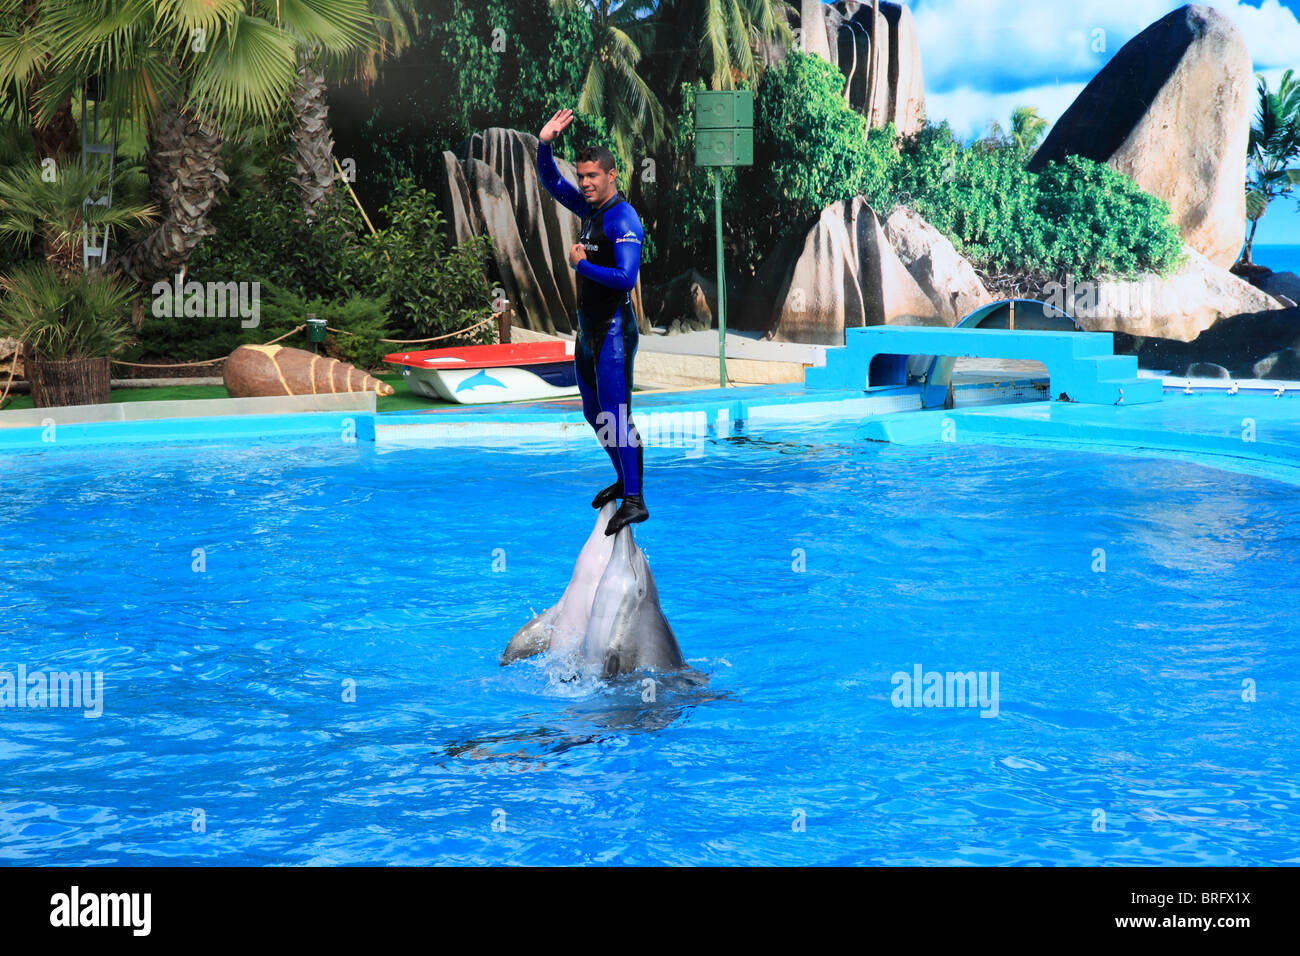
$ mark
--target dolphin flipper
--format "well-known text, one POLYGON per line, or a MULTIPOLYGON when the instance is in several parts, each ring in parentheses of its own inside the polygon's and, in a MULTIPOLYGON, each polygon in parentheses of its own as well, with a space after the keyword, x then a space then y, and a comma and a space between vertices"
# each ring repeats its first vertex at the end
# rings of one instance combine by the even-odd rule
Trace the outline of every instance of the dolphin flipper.
POLYGON ((614 537, 614 548, 595 595, 583 644, 583 655, 589 665, 600 668, 603 678, 608 678, 638 670, 676 670, 686 666, 675 636, 659 605, 657 588, 644 555, 636 545, 630 527, 624 526, 614 537))
POLYGON ((549 650, 554 622, 559 610, 558 604, 536 615, 513 636, 503 653, 501 661, 502 666, 549 650))
POLYGON ((502 665, 543 652, 568 653, 579 647, 586 631, 597 587, 608 564, 615 542, 603 533, 617 506, 611 501, 600 509, 591 533, 579 554, 569 583, 559 601, 552 607, 535 616, 514 635, 502 655, 502 665))

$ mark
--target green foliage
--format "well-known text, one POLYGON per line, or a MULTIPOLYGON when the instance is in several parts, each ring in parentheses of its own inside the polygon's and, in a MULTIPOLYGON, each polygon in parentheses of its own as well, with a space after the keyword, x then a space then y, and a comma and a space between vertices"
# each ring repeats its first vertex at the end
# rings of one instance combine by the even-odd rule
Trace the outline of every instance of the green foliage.
MULTIPOLYGON (((379 81, 373 92, 357 99, 364 112, 357 116, 331 109, 341 153, 355 159, 360 173, 357 188, 369 204, 384 204, 404 177, 430 188, 444 175, 442 151, 454 149, 474 132, 496 126, 536 132, 558 108, 576 106, 593 50, 591 17, 584 11, 553 8, 547 0, 435 0, 428 4, 428 28, 379 81)), ((580 114, 556 148, 557 155, 571 160, 575 146, 594 144, 613 148, 614 141, 603 119, 580 114)))
POLYGON ((228 193, 209 219, 217 231, 196 249, 189 262, 189 278, 205 281, 229 282, 260 281, 311 297, 344 298, 356 285, 356 249, 359 235, 366 227, 345 189, 338 189, 317 208, 315 217, 309 219, 304 213, 286 161, 271 162, 262 177, 248 180, 228 193))
MULTIPOLYGON (((398 347, 380 340, 393 337, 388 325, 388 304, 386 295, 375 299, 356 294, 340 300, 328 300, 320 297, 310 298, 273 286, 263 292, 260 328, 245 332, 244 340, 252 344, 266 341, 300 326, 309 314, 326 321, 328 328, 340 330, 327 335, 324 344, 326 354, 364 370, 381 367, 383 357, 398 347)), ((304 331, 302 338, 286 340, 284 345, 309 349, 304 331)))
MULTIPOLYGON (((385 210, 390 225, 376 235, 367 237, 360 246, 356 272, 358 289, 372 296, 388 295, 392 324, 403 332, 429 336, 457 330, 489 317, 493 294, 485 276, 485 267, 492 248, 488 238, 471 237, 453 246, 447 241, 445 221, 433 195, 407 179, 398 185, 397 193, 385 210)), ((491 334, 490 325, 478 331, 486 341, 491 334)))
POLYGON ((927 127, 904 144, 892 195, 873 207, 885 213, 895 201, 909 205, 949 238, 979 268, 990 273, 1028 272, 1054 275, 1069 273, 1080 279, 1105 274, 1127 276, 1149 271, 1165 273, 1180 260, 1182 241, 1165 202, 1141 191, 1131 180, 1108 167, 1076 156, 1035 174, 1024 168, 1025 151, 1012 145, 997 146, 985 141, 963 148, 946 124, 927 127))
POLYGON ((756 99, 754 164, 740 174, 742 189, 749 195, 766 197, 762 217, 785 222, 808 219, 832 202, 861 194, 878 171, 871 168, 874 157, 867 151, 865 119, 846 105, 843 96, 843 77, 838 69, 816 56, 792 50, 784 62, 766 71, 756 99))
MULTIPOLYGON (((337 190, 311 220, 304 215, 284 162, 269 162, 266 171, 244 176, 212 218, 219 231, 199 246, 191 260, 187 281, 261 283, 262 311, 259 327, 245 331, 234 318, 154 316, 148 309, 135 358, 199 360, 224 356, 240 344, 265 342, 301 323, 308 312, 337 317, 330 325, 359 333, 354 344, 342 335, 334 347, 340 357, 371 364, 379 352, 378 338, 417 338, 455 331, 489 316, 493 292, 484 273, 491 247, 488 239, 474 238, 452 245, 434 196, 408 181, 399 184, 397 195, 384 210, 389 224, 371 236, 344 190, 337 190)), ((306 338, 285 343, 302 346, 306 338)), ((483 327, 484 341, 493 330, 483 327)))
POLYGON ((1300 80, 1295 79, 1291 69, 1282 74, 1277 91, 1270 91, 1267 82, 1261 75, 1258 79, 1259 108, 1249 134, 1246 206, 1250 227, 1244 255, 1245 261, 1249 262, 1256 228, 1271 201, 1289 195, 1300 183, 1300 165, 1292 166, 1293 161, 1300 160, 1300 80))
MULTIPOLYGON (((150 223, 156 218, 156 206, 132 201, 129 195, 117 194, 111 206, 84 202, 88 197, 106 196, 111 186, 106 171, 94 169, 82 171, 73 159, 60 166, 51 163, 48 167, 31 159, 0 170, 0 236, 19 248, 42 242, 45 255, 65 271, 80 267, 84 228, 97 229, 109 227, 120 240, 123 233, 150 223)), ((119 167, 112 185, 116 186, 134 172, 128 164, 119 167)))
POLYGON ((1129 275, 1147 271, 1166 272, 1180 259, 1183 242, 1179 230, 1171 223, 1168 202, 1146 193, 1125 176, 1105 165, 1072 155, 1062 163, 1050 163, 1038 177, 1035 213, 1056 270, 1086 277, 1096 274, 1129 275))
POLYGON ((53 360, 115 356, 131 341, 131 327, 128 316, 130 289, 103 272, 86 272, 79 269, 65 275, 45 261, 22 264, 0 280, 0 335, 15 337, 27 343, 39 359, 53 360))
POLYGON ((703 262, 713 262, 715 195, 713 181, 715 175, 721 174, 724 211, 729 217, 734 211, 737 174, 736 168, 711 169, 694 165, 694 116, 696 92, 706 88, 701 80, 693 84, 681 84, 681 108, 669 138, 669 156, 674 165, 666 187, 659 176, 654 190, 645 190, 669 205, 669 248, 674 250, 671 270, 677 272, 703 262))
MULTIPOLYGON (((733 265, 750 274, 783 236, 805 230, 826 205, 863 194, 874 207, 891 193, 899 161, 893 126, 868 132, 864 118, 844 103, 842 74, 819 58, 793 50, 784 62, 767 70, 756 94, 754 166, 721 169, 726 237, 734 244, 733 265)), ((696 262, 713 262, 714 171, 694 166, 694 95, 705 86, 700 82, 681 86, 681 105, 670 140, 675 172, 671 188, 665 192, 674 258, 668 272, 680 271, 696 262)))

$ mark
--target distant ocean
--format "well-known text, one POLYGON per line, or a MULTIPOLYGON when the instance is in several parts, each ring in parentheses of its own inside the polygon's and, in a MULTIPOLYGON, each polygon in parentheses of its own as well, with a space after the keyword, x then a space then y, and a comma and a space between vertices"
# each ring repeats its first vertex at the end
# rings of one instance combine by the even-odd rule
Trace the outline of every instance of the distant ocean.
POLYGON ((1252 260, 1255 264, 1267 267, 1275 272, 1293 272, 1300 276, 1300 245, 1255 245, 1252 250, 1252 260))

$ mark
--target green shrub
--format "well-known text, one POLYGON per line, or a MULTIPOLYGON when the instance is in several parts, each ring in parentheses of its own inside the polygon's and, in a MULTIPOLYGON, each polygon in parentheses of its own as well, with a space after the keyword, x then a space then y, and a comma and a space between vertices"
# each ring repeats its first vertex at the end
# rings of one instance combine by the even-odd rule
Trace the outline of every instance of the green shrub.
POLYGON ((1181 257, 1182 239, 1165 202, 1141 191, 1130 179, 1104 165, 1075 156, 1035 174, 1025 168, 1026 151, 986 140, 963 148, 946 124, 927 127, 904 143, 892 193, 883 197, 877 209, 885 213, 893 202, 901 202, 914 209, 953 241, 957 248, 985 273, 1032 273, 1093 278, 1100 275, 1131 276, 1141 272, 1166 273, 1181 257))
MULTIPOLYGON (((406 179, 399 184, 393 200, 384 208, 390 225, 362 241, 356 259, 355 286, 371 297, 387 296, 391 324, 405 339, 449 333, 489 317, 494 296, 485 274, 492 241, 485 237, 471 237, 453 246, 446 237, 446 225, 435 196, 406 179)), ((489 324, 475 334, 488 342, 493 330, 489 324)))
MULTIPOLYGON (((261 305, 261 321, 259 328, 245 333, 245 340, 251 344, 270 340, 304 323, 308 314, 326 320, 327 327, 340 331, 327 334, 323 350, 326 354, 364 370, 381 367, 383 357, 399 347, 380 340, 393 337, 388 326, 388 305, 386 296, 375 299, 356 294, 342 300, 310 299, 286 290, 272 287, 264 292, 261 305)), ((310 349, 305 332, 286 341, 282 345, 310 349)))
POLYGON ((118 355, 131 339, 131 327, 128 317, 129 287, 104 272, 87 272, 77 268, 64 275, 44 260, 21 264, 0 281, 0 336, 11 336, 26 342, 37 358, 48 360, 109 357, 118 355))
POLYGON ((1039 174, 1037 209, 1050 245, 1055 251, 1056 267, 1086 277, 1096 274, 1129 275, 1147 271, 1166 272, 1180 260, 1183 241, 1180 231, 1171 221, 1168 203, 1141 190, 1131 179, 1105 165, 1072 155, 1062 163, 1051 163, 1039 174))
MULTIPOLYGON (((452 332, 486 318, 491 313, 492 289, 485 272, 491 247, 489 238, 474 238, 452 245, 434 196, 405 180, 384 212, 390 224, 374 235, 356 230, 359 217, 345 190, 337 190, 313 219, 306 218, 281 163, 272 163, 264 175, 245 182, 213 216, 218 232, 204 241, 192 258, 186 281, 261 283, 260 325, 246 331, 234 317, 156 316, 148 298, 140 341, 127 357, 134 361, 168 358, 185 361, 223 357, 242 343, 262 343, 300 324, 308 311, 338 319, 329 324, 346 329, 357 323, 360 341, 350 344, 343 335, 335 347, 344 360, 373 365, 380 348, 375 338, 416 338, 452 332)), ((307 339, 297 337, 283 344, 302 347, 307 339)), ((493 334, 490 324, 479 331, 486 342, 493 334)))
POLYGON ((366 227, 346 190, 338 187, 317 209, 315 217, 307 218, 289 172, 288 160, 271 163, 263 175, 224 195, 209 220, 217 231, 200 245, 190 259, 187 279, 222 282, 261 281, 311 297, 344 298, 353 291, 359 279, 355 249, 366 227))
MULTIPOLYGON (((864 118, 844 102, 842 73, 819 57, 792 50, 784 62, 767 70, 755 95, 754 166, 722 169, 725 239, 736 248, 734 266, 750 274, 783 236, 806 230, 822 209, 834 202, 863 194, 875 208, 893 193, 898 159, 893 126, 868 132, 864 118)), ((681 85, 681 105, 669 145, 675 162, 672 190, 666 192, 675 265, 679 269, 714 259, 714 170, 694 166, 694 105, 696 92, 705 88, 703 82, 681 85)))

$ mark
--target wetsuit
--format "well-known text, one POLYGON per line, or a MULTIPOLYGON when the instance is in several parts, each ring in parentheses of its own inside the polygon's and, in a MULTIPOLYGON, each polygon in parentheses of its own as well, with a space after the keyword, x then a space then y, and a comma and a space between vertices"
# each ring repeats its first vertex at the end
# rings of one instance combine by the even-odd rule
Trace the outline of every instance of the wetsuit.
POLYGON ((585 417, 610 456, 625 496, 641 496, 644 458, 640 438, 630 416, 634 361, 639 335, 631 300, 640 264, 643 234, 640 218, 619 191, 600 208, 593 208, 575 186, 562 177, 556 165, 550 144, 539 142, 537 165, 540 179, 552 196, 582 219, 581 241, 588 257, 577 265, 579 335, 575 344, 575 364, 585 417))

